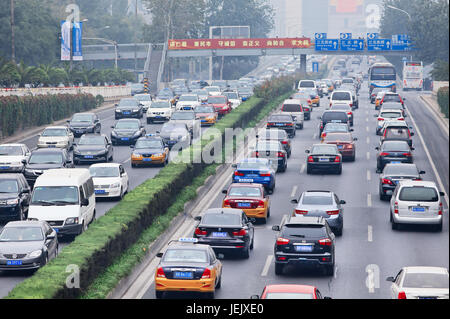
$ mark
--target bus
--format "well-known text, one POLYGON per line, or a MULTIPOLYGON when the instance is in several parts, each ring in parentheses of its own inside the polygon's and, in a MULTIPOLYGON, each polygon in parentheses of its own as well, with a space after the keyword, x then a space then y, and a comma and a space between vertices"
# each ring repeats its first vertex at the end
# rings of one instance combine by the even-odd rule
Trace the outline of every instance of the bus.
POLYGON ((394 66, 390 63, 374 63, 369 69, 368 73, 369 77, 368 85, 370 94, 374 88, 389 88, 392 92, 396 92, 396 71, 394 66))
POLYGON ((423 63, 421 62, 404 61, 403 68, 403 91, 410 90, 422 90, 423 86, 423 63))

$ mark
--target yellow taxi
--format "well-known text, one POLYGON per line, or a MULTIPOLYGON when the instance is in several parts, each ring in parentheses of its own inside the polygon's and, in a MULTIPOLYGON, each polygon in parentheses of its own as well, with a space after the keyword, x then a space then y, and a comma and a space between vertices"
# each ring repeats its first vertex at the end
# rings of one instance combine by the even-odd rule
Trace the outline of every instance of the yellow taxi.
POLYGON ((196 118, 201 120, 201 126, 212 125, 213 125, 217 122, 218 114, 215 110, 213 106, 205 104, 196 107, 194 110, 196 117, 196 118))
POLYGON ((222 264, 217 258, 214 251, 209 245, 199 244, 197 238, 181 238, 177 241, 171 241, 168 247, 164 253, 159 252, 156 256, 161 259, 159 264, 155 273, 155 294, 157 299, 163 298, 165 292, 196 292, 205 293, 208 298, 214 298, 215 290, 221 287, 222 269, 222 264))
POLYGON ((169 149, 160 136, 149 134, 143 137, 142 137, 137 140, 135 145, 130 146, 133 150, 131 156, 131 163, 132 167, 142 166, 147 165, 161 165, 165 166, 169 160, 169 149))
POLYGON ((263 185, 254 183, 232 183, 229 188, 222 191, 227 196, 223 199, 222 208, 234 208, 243 210, 247 217, 256 219, 266 223, 268 218, 270 217, 270 207, 269 196, 266 195, 263 185))
POLYGON ((381 106, 381 102, 383 98, 386 93, 385 91, 382 91, 378 93, 375 99, 375 109, 379 110, 381 106))
POLYGON ((327 84, 328 88, 328 92, 330 93, 334 91, 334 85, 332 80, 330 79, 324 79, 323 81, 327 84))

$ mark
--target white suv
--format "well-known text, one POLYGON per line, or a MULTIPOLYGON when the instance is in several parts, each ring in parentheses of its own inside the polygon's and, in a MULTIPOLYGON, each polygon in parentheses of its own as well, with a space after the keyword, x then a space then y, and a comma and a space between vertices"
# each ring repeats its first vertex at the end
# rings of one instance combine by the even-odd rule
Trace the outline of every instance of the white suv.
POLYGON ((179 110, 186 110, 183 108, 187 107, 190 109, 194 109, 198 106, 201 105, 201 101, 198 95, 196 94, 182 94, 179 99, 176 105, 176 109, 179 110))
POLYGON ((392 229, 398 229, 399 224, 416 224, 435 225, 437 231, 442 231, 443 215, 443 206, 441 197, 445 195, 443 192, 439 192, 434 182, 426 181, 411 181, 400 181, 395 190, 392 196, 390 204, 390 220, 392 225, 392 229))
POLYGON ((288 99, 284 101, 281 109, 281 113, 291 115, 295 120, 296 124, 296 128, 303 129, 304 121, 304 114, 302 105, 300 100, 296 99, 288 99))
POLYGON ((173 111, 173 107, 170 101, 164 100, 156 100, 158 101, 153 101, 148 110, 147 109, 146 118, 147 124, 150 124, 154 122, 164 122, 170 120, 173 111))
POLYGON ((334 104, 336 103, 341 104, 345 103, 349 105, 349 107, 353 109, 353 105, 354 103, 352 93, 353 92, 341 90, 335 90, 335 92, 334 90, 329 98, 330 102, 330 107, 334 104))

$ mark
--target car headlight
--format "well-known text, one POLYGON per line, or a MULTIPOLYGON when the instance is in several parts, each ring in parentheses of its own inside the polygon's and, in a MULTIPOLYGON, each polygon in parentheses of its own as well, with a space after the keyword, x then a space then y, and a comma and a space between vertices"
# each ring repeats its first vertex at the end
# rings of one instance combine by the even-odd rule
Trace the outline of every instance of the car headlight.
POLYGON ((133 109, 133 112, 138 112, 140 110, 138 109, 133 109))
POLYGON ((76 155, 80 155, 80 154, 79 150, 74 148, 73 152, 75 156, 76 155))
POLYGON ((228 106, 223 106, 222 109, 224 110, 228 109, 228 106))
POLYGON ((19 203, 19 199, 15 198, 17 199, 11 199, 6 201, 6 205, 17 205, 19 203))
POLYGON ((120 187, 120 183, 118 181, 117 183, 112 184, 111 183, 110 188, 116 188, 120 187))
POLYGON ((117 109, 114 111, 120 113, 122 111, 118 109, 117 109))
POLYGON ((181 139, 181 141, 186 141, 187 140, 187 136, 182 136, 181 139))
POLYGON ((117 136, 117 134, 114 130, 111 132, 111 136, 117 136))
POLYGON ((32 174, 34 174, 34 170, 30 169, 25 169, 25 173, 32 174))
POLYGON ((156 153, 158 154, 154 154, 153 156, 158 157, 162 157, 165 155, 162 153, 156 153))
POLYGON ((67 218, 65 222, 66 225, 69 225, 78 224, 79 220, 78 217, 75 217, 71 218, 67 218))
POLYGON ((41 250, 38 250, 31 252, 29 255, 30 258, 36 258, 40 256, 41 256, 42 252, 41 250))
POLYGON ((133 153, 132 155, 132 159, 142 159, 143 157, 141 154, 137 154, 133 153))

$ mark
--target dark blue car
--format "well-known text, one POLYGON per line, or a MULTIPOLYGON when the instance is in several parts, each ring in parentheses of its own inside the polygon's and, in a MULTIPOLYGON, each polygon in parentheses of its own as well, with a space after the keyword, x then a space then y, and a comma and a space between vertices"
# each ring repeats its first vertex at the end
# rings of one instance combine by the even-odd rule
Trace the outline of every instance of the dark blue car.
POLYGON ((257 158, 247 158, 237 164, 232 165, 235 169, 232 177, 233 183, 255 183, 262 184, 266 189, 269 193, 273 193, 275 186, 275 172, 273 168, 269 159, 257 158))

